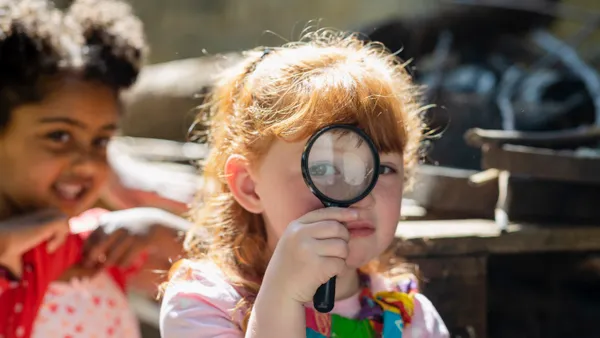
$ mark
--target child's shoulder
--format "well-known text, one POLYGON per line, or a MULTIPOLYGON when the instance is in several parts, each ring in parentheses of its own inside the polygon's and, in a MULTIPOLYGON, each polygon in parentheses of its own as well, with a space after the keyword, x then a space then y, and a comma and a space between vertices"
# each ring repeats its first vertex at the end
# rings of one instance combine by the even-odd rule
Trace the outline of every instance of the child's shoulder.
POLYGON ((178 261, 172 272, 170 280, 165 288, 160 311, 160 328, 162 336, 185 336, 202 329, 206 337, 220 335, 226 333, 238 334, 239 330, 233 319, 234 315, 233 311, 241 297, 239 293, 230 285, 222 271, 212 263, 187 260, 178 261))
POLYGON ((226 309, 235 307, 241 296, 236 290, 228 281, 224 273, 214 263, 203 261, 186 260, 179 261, 167 285, 165 292, 165 300, 170 298, 177 300, 194 299, 210 301, 210 303, 225 310, 226 309))
POLYGON ((175 263, 171 273, 170 280, 167 286, 167 290, 185 290, 190 286, 194 286, 193 290, 199 291, 209 291, 210 295, 221 293, 228 294, 236 298, 240 297, 238 293, 228 281, 221 269, 213 263, 206 261, 199 261, 183 259, 175 263))

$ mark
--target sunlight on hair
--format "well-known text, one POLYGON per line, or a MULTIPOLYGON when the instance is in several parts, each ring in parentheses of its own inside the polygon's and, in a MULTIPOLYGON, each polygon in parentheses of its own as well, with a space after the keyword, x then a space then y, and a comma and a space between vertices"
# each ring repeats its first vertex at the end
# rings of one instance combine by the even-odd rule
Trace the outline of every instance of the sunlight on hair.
MULTIPOLYGON (((282 48, 257 48, 247 52, 244 61, 224 71, 201 109, 200 118, 209 121, 209 141, 211 150, 203 169, 204 182, 209 185, 203 191, 192 213, 196 226, 205 228, 210 234, 209 243, 196 237, 190 232, 186 242, 194 259, 208 259, 224 271, 234 285, 246 292, 237 309, 245 312, 247 319, 271 255, 266 248, 266 233, 262 217, 248 212, 237 203, 230 192, 224 178, 225 163, 230 155, 239 154, 247 157, 252 165, 258 164, 275 140, 298 141, 305 139, 324 126, 336 123, 354 124, 360 127, 372 138, 377 149, 383 153, 398 153, 403 155, 407 178, 418 159, 418 151, 423 133, 421 116, 424 109, 419 103, 419 92, 412 82, 404 63, 380 44, 360 41, 356 35, 328 29, 306 32, 299 41, 286 43, 282 48)), ((390 267, 385 261, 369 266, 388 271, 390 267)))

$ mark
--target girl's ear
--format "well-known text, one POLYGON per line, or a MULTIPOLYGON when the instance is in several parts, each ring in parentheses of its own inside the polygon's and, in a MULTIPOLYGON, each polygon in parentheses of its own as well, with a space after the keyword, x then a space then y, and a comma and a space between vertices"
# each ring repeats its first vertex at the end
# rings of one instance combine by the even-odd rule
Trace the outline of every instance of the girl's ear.
POLYGON ((255 190, 256 184, 251 174, 249 162, 244 156, 233 154, 227 160, 225 166, 225 173, 228 186, 236 201, 245 209, 249 212, 256 214, 262 213, 263 209, 260 199, 255 190))

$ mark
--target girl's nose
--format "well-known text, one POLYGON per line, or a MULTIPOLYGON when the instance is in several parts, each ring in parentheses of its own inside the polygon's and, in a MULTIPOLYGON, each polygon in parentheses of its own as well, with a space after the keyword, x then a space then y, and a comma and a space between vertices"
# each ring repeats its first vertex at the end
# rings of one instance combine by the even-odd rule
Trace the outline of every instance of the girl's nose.
POLYGON ((365 197, 361 200, 353 204, 353 207, 367 209, 373 207, 375 203, 375 199, 372 193, 372 192, 365 197))
POLYGON ((106 169, 108 165, 106 159, 106 157, 93 151, 86 150, 82 150, 75 155, 72 163, 72 171, 76 176, 89 178, 94 176, 98 173, 106 169))

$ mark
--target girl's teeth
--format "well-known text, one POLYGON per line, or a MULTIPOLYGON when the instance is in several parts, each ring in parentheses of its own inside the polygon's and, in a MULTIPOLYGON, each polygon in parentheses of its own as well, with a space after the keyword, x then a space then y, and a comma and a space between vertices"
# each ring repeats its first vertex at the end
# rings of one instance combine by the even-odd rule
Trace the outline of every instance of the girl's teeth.
POLYGON ((60 195, 61 195, 65 198, 70 199, 74 199, 80 194, 83 189, 84 188, 80 185, 58 184, 56 188, 60 195))

